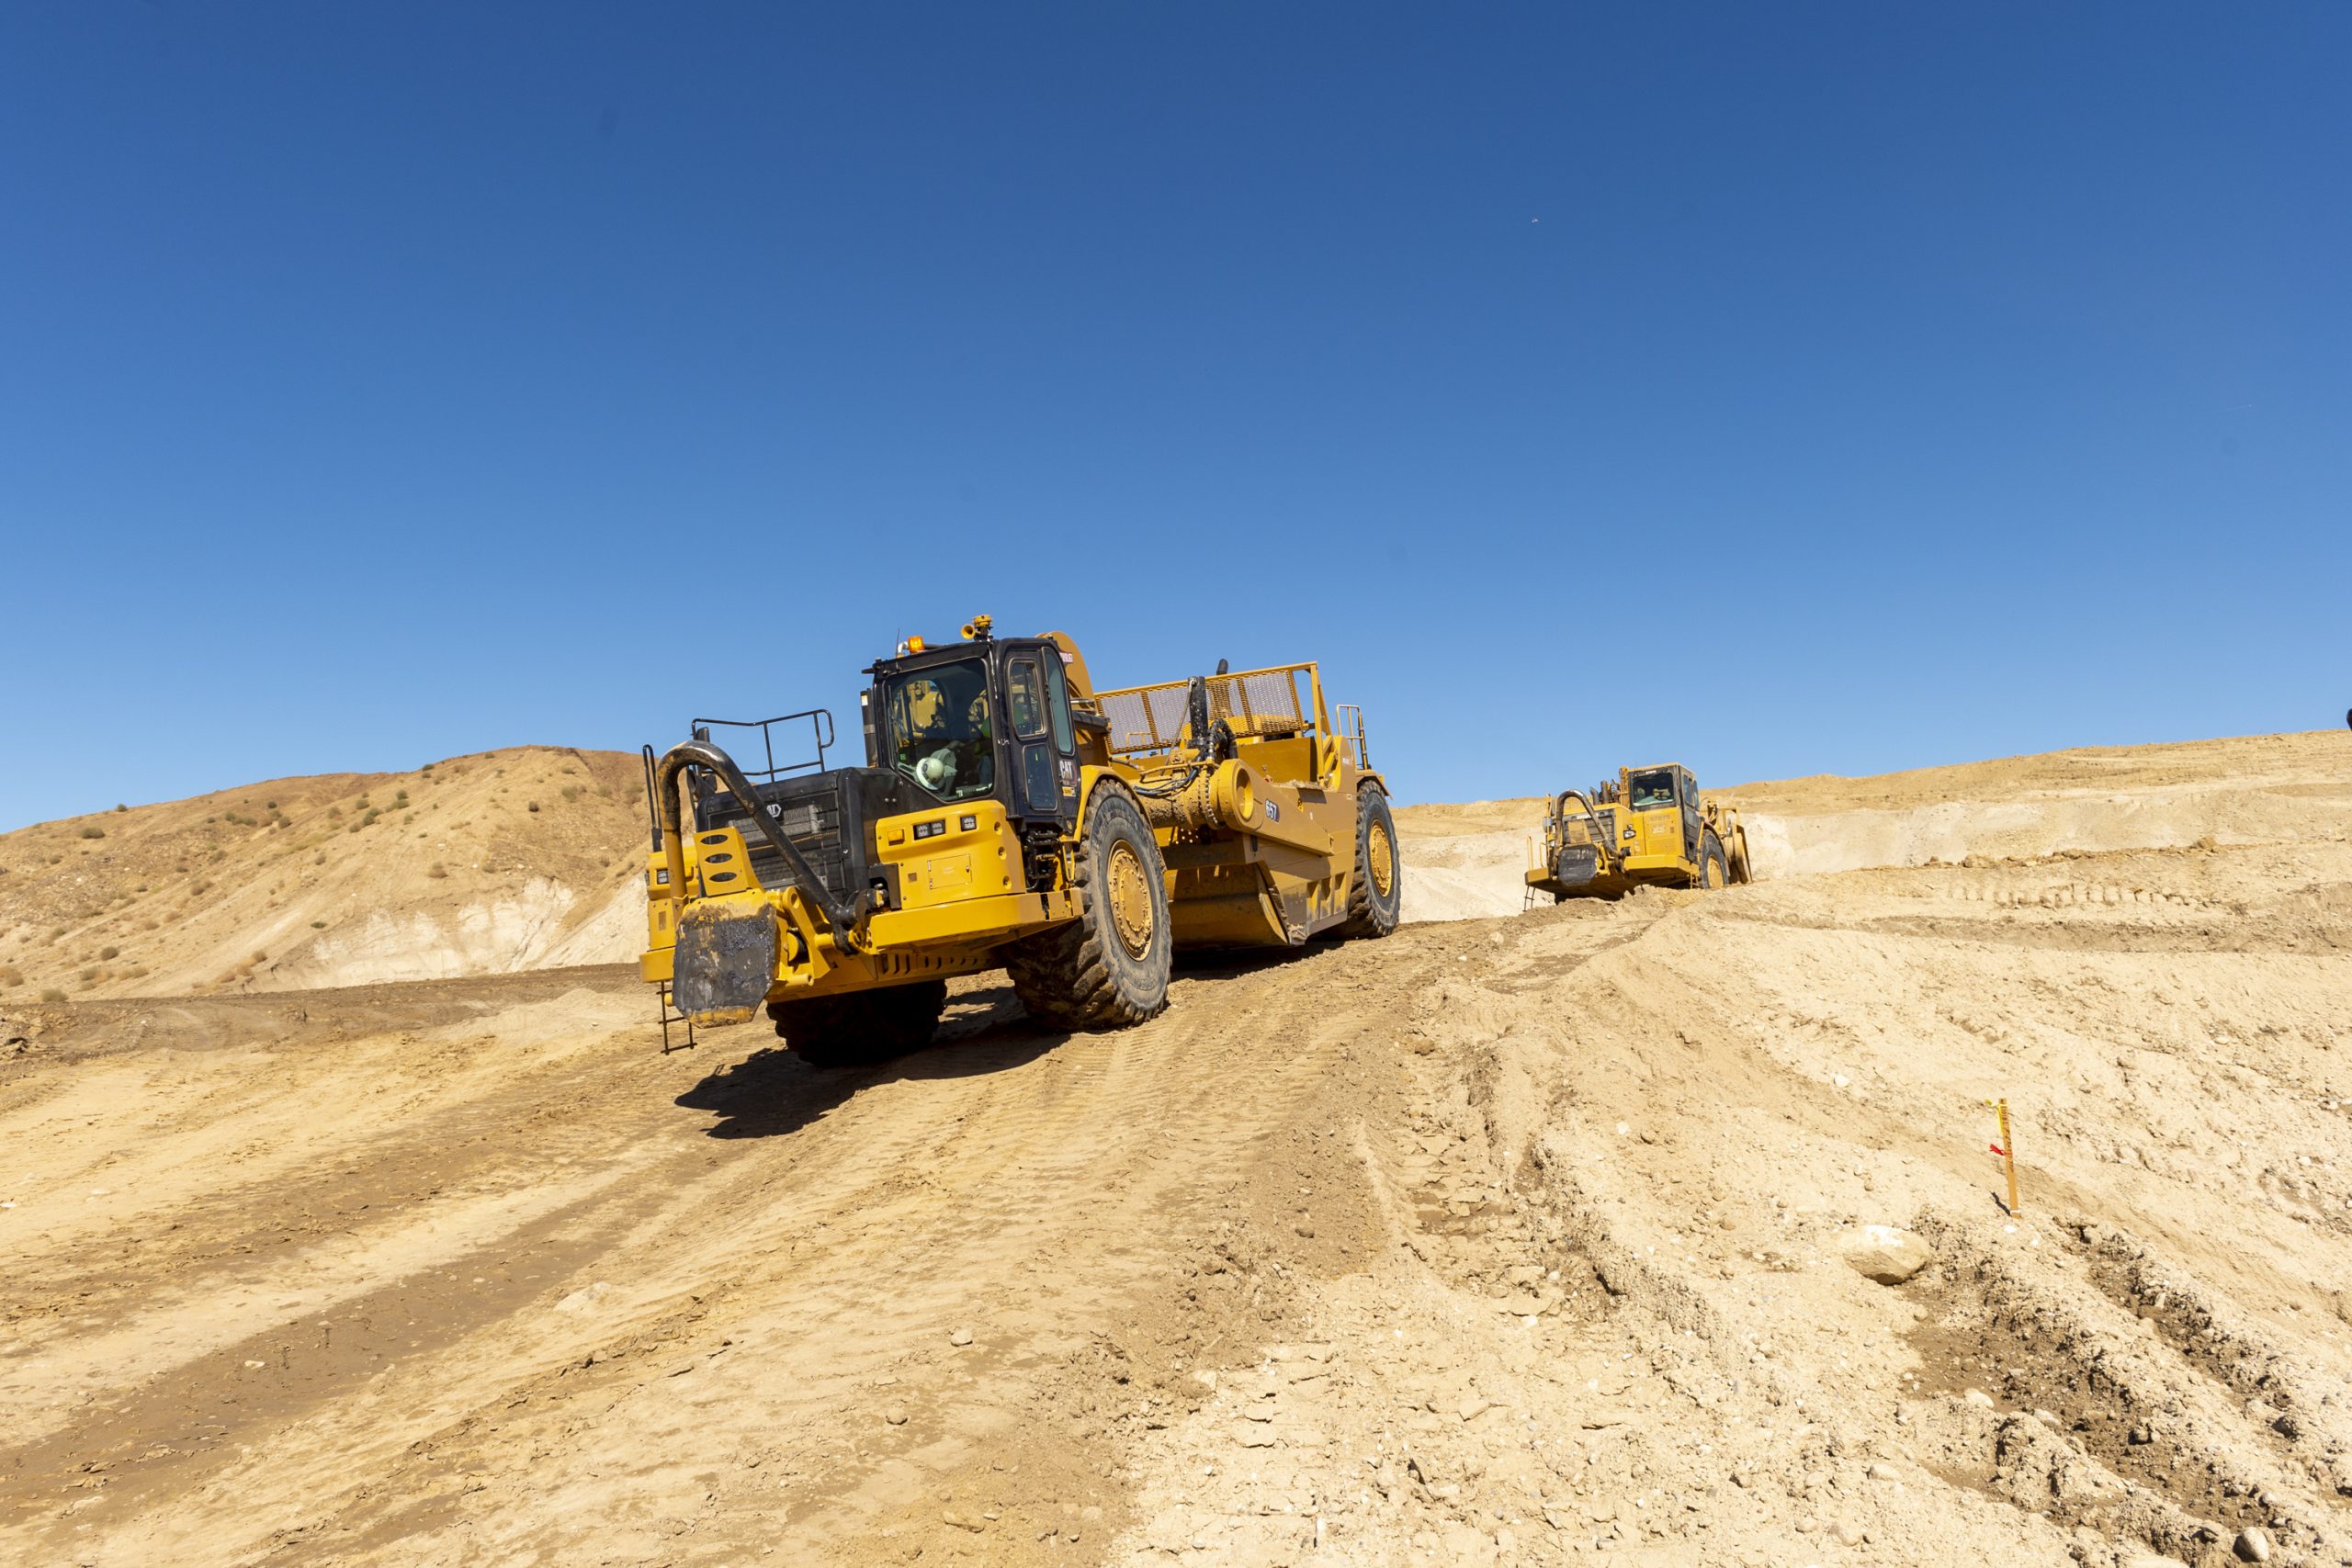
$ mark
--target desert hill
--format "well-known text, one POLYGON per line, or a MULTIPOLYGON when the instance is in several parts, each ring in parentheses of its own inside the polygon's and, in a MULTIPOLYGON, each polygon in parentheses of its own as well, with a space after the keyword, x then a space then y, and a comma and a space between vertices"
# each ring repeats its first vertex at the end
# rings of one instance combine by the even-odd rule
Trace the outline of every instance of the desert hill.
MULTIPOLYGON (((278 780, 179 801, 50 822, 0 837, 0 1001, 300 989, 633 961, 642 945, 641 856, 648 844, 639 761, 627 753, 526 747, 455 758, 402 774, 334 774, 278 780)), ((1764 877, 2112 849, 2250 842, 2352 828, 2352 735, 2325 731, 2130 748, 2086 749, 1858 778, 1824 775, 1714 790, 1742 807, 1764 877)), ((1544 802, 1520 799, 1400 807, 1408 920, 1467 919, 1519 912, 1529 846, 1544 802)))
POLYGON ((529 746, 450 759, 404 773, 331 774, 275 780, 183 800, 43 823, 0 837, 0 1002, 55 994, 71 998, 289 989, 494 973, 632 956, 641 941, 640 853, 647 841, 639 760, 628 754, 529 746))

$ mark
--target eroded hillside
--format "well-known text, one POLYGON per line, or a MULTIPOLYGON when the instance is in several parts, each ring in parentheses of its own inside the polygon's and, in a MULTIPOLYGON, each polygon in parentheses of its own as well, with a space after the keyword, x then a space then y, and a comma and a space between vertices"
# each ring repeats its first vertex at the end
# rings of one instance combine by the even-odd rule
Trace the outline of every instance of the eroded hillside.
POLYGON ((527 747, 443 761, 411 773, 307 776, 35 826, 0 837, 0 1005, 123 995, 205 995, 495 973, 629 956, 642 938, 638 856, 646 841, 639 762, 626 754, 527 747))

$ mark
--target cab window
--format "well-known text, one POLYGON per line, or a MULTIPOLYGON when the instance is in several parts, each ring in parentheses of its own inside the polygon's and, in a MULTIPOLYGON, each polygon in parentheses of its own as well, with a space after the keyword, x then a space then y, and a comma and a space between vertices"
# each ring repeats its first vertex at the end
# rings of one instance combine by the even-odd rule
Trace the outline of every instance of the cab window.
POLYGON ((993 791, 993 750, 986 662, 974 659, 894 674, 886 681, 883 702, 888 754, 894 768, 933 795, 948 802, 987 795, 993 791))
POLYGON ((1676 802, 1676 792, 1672 770, 1661 770, 1634 773, 1630 777, 1629 806, 1631 809, 1639 810, 1673 806, 1676 802))
POLYGON ((1040 739, 1046 732, 1049 702, 1036 658, 1024 656, 1012 660, 1008 665, 1007 692, 1009 717, 1015 735, 1023 739, 1040 739))
POLYGON ((1047 706, 1057 749, 1067 755, 1074 750, 1074 742, 1063 661, 1057 652, 1046 660, 1046 674, 1049 694, 1047 706))

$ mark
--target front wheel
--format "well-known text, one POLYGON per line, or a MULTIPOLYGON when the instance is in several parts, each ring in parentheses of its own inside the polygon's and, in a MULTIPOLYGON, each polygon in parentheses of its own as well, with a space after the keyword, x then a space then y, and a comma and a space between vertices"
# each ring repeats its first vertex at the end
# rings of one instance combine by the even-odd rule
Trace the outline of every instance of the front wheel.
POLYGON ((1401 914, 1401 874, 1394 821, 1384 792, 1377 785, 1367 784, 1358 789, 1355 873, 1350 887, 1346 919, 1340 931, 1344 937, 1384 937, 1395 931, 1401 914))
POLYGON ((1016 994, 1033 1016, 1052 1027, 1080 1031, 1116 1027, 1148 1020, 1165 1008, 1172 957, 1172 934, 1163 865, 1155 838, 1138 806, 1125 790, 1107 782, 1098 785, 1089 800, 1077 856, 1078 919, 1016 942, 1007 953, 1006 967, 1016 994))
POLYGON ((1722 844, 1713 831, 1710 830, 1703 836, 1698 883, 1699 887, 1705 891, 1719 891, 1727 885, 1728 879, 1725 858, 1722 844))

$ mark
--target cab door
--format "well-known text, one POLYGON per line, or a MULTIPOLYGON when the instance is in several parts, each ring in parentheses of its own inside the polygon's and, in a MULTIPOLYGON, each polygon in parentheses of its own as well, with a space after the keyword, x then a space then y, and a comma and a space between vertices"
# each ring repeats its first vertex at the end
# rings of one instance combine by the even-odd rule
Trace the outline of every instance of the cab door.
POLYGON ((1681 819, 1685 858, 1695 865, 1700 858, 1702 830, 1699 799, 1694 777, 1688 770, 1678 767, 1675 771, 1675 782, 1681 819))
POLYGON ((1015 815, 1029 822, 1055 821, 1069 827, 1077 818, 1078 774, 1074 732, 1058 649, 1048 643, 1010 645, 1004 656, 1004 700, 1010 742, 1015 815))

